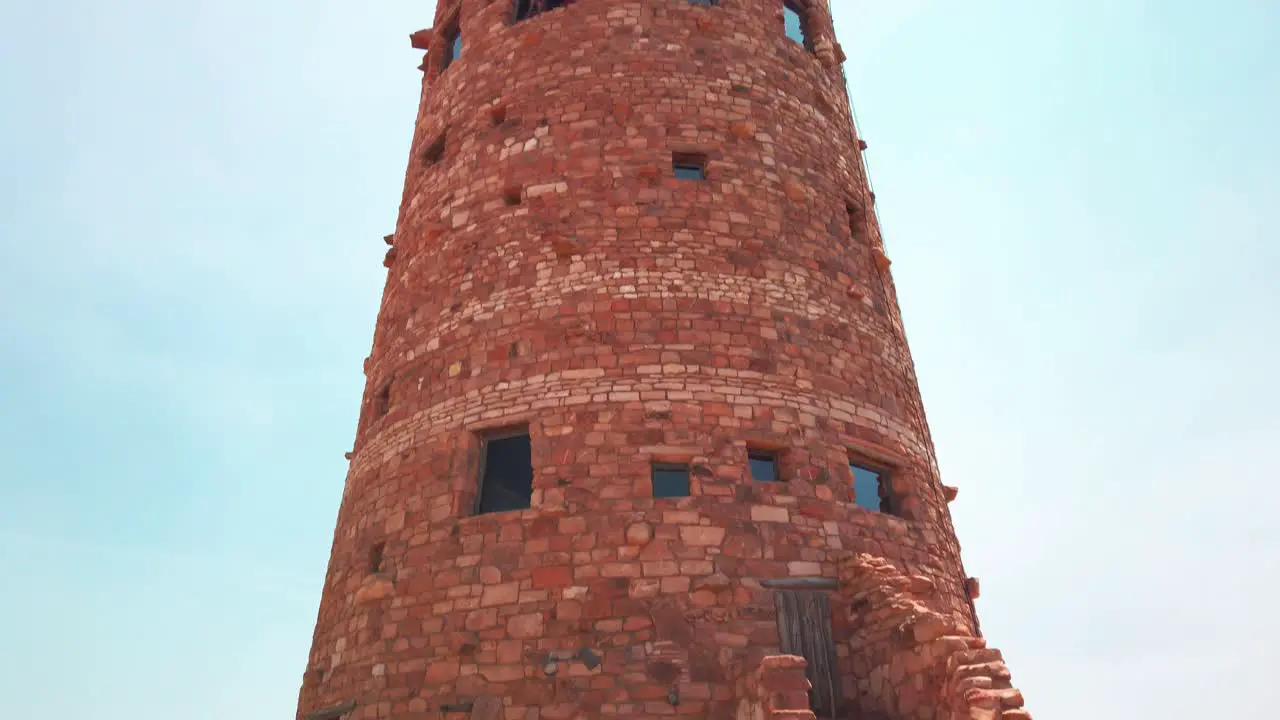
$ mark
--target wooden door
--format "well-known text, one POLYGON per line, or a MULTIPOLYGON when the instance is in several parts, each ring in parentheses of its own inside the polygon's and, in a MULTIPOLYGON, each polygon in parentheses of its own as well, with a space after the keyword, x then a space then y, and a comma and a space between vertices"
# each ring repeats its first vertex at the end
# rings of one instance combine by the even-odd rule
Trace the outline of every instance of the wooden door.
POLYGON ((836 710, 840 705, 840 692, 835 646, 832 633, 831 612, 827 592, 787 590, 777 592, 775 599, 782 653, 803 656, 807 662, 806 675, 812 686, 809 694, 811 707, 818 718, 836 718, 836 710))

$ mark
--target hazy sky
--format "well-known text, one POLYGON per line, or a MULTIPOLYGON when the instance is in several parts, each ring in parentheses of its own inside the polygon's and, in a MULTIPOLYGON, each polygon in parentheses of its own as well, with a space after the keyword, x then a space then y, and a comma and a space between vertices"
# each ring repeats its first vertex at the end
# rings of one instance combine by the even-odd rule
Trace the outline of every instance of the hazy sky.
MULTIPOLYGON (((8 715, 25 720, 278 720, 292 715, 310 641, 383 279, 381 236, 393 230, 420 81, 407 33, 432 24, 431 0, 359 3, 330 0, 7 0, 0 3, 0 586, 0 692, 8 715)), ((1276 452, 1280 447, 1280 241, 1280 4, 1272 0, 965 0, 837 0, 836 17, 905 317, 946 482, 962 489, 953 507, 969 573, 983 580, 979 611, 990 643, 1003 649, 1037 719, 1275 718, 1279 702, 1280 636, 1274 604, 1280 585, 1276 452)))

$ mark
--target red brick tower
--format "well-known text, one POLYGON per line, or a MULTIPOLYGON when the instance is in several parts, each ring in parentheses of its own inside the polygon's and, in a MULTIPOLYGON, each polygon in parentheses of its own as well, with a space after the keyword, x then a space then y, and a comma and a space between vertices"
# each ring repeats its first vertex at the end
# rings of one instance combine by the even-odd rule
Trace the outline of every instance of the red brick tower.
POLYGON ((426 53, 421 101, 372 353, 364 366, 368 383, 297 716, 307 720, 413 719, 570 720, 581 718, 1027 718, 998 652, 984 647, 972 607, 978 584, 965 576, 947 505, 956 491, 941 484, 855 133, 828 6, 820 0, 440 0, 434 28, 411 36, 426 53))

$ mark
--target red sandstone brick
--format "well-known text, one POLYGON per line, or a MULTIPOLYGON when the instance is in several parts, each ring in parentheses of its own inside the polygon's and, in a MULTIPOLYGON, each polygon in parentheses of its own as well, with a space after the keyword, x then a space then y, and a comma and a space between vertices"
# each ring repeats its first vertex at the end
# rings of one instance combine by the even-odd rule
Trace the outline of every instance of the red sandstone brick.
POLYGON ((440 684, 449 682, 457 678, 459 673, 459 664, 457 660, 434 662, 427 666, 424 681, 434 684, 440 684))
POLYGON ((681 541, 688 545, 695 546, 720 545, 725 535, 725 528, 698 526, 687 526, 681 528, 681 541))
POLYGON ((507 632, 513 638, 524 639, 542 636, 544 619, 542 613, 530 613, 511 617, 507 622, 507 632))
POLYGON ((573 584, 573 573, 570 567, 546 567, 540 566, 534 568, 532 572, 532 581, 535 588, 552 589, 567 587, 573 584))
POLYGON ((482 606, 493 606, 513 603, 517 601, 519 594, 519 585, 511 582, 506 584, 496 585, 485 587, 480 602, 482 606))

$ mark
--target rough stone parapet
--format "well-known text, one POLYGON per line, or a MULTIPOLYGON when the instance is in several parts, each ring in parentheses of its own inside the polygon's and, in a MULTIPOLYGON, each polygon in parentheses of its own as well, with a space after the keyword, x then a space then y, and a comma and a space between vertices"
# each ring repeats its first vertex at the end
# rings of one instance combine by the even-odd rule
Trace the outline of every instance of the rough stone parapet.
POLYGON ((866 712, 881 713, 884 718, 918 718, 922 720, 985 720, 1027 718, 1021 693, 1011 687, 1011 675, 998 650, 987 648, 985 640, 973 634, 971 621, 961 613, 939 611, 936 581, 928 577, 908 574, 884 559, 866 554, 851 554, 840 563, 841 595, 849 614, 849 648, 857 676, 857 705, 866 712))

